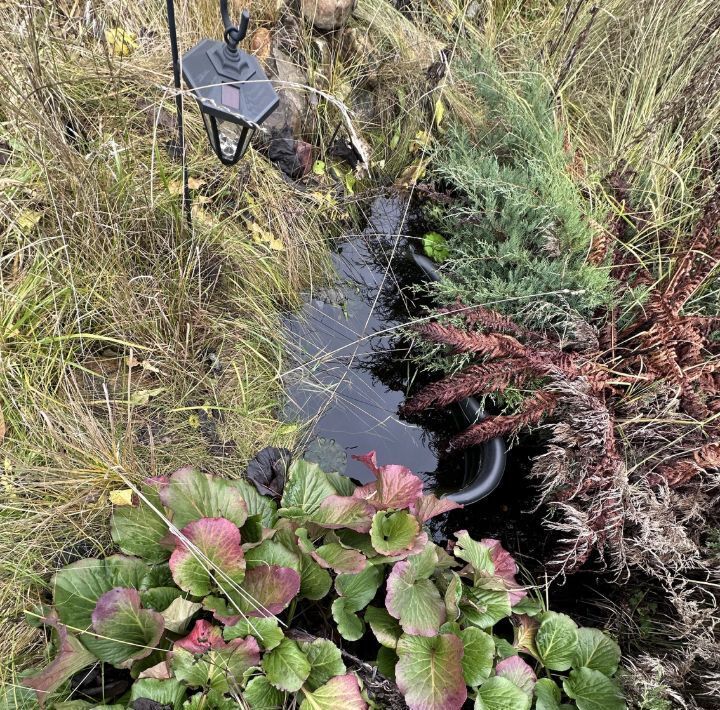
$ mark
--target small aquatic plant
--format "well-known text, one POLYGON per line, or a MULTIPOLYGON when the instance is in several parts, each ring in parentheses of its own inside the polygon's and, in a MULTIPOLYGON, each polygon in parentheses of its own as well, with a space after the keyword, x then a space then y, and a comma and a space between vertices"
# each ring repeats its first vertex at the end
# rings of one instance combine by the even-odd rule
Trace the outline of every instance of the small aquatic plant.
POLYGON ((273 449, 264 451, 249 467, 249 480, 226 480, 186 467, 167 477, 151 478, 133 492, 132 503, 115 507, 111 533, 121 552, 102 559, 83 559, 58 571, 52 580, 53 606, 39 611, 35 620, 52 631, 53 659, 41 672, 27 676, 5 694, 16 706, 91 707, 68 681, 97 664, 130 670, 131 686, 118 695, 102 687, 98 694, 113 707, 156 708, 300 708, 307 710, 367 708, 374 701, 382 707, 458 710, 473 696, 477 709, 521 710, 559 708, 564 694, 581 710, 626 708, 614 680, 621 654, 615 641, 597 629, 579 628, 567 615, 550 612, 516 579, 517 565, 496 539, 474 540, 467 531, 457 531, 445 549, 431 541, 424 523, 458 505, 423 492, 421 480, 402 465, 377 466, 374 453, 359 457, 373 472, 375 481, 360 488, 344 477, 301 459, 290 464, 287 451, 273 449), (361 661, 343 643, 365 637, 372 664, 361 661))

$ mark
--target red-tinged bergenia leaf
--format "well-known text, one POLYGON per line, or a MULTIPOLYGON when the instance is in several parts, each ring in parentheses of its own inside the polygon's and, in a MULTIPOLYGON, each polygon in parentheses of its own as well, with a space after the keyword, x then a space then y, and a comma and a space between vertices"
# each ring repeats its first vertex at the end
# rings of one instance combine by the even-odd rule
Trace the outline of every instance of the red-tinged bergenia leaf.
POLYGON ((174 647, 178 648, 182 648, 194 654, 200 654, 215 649, 222 649, 227 647, 227 644, 223 638, 221 627, 216 626, 205 620, 199 619, 195 623, 190 633, 186 636, 174 642, 174 647))
POLYGON ((344 548, 338 543, 328 543, 317 548, 317 550, 310 552, 313 559, 322 567, 326 569, 331 569, 337 573, 344 573, 355 574, 361 572, 365 567, 367 563, 367 559, 360 551, 344 548))
POLYGON ((513 646, 519 651, 527 653, 539 659, 537 648, 535 643, 535 639, 539 626, 539 620, 524 614, 513 615, 512 620, 514 628, 514 639, 513 646))
POLYGON ((36 694, 40 707, 44 707, 45 699, 62 685, 71 677, 88 666, 97 662, 96 657, 82 645, 76 637, 68 633, 67 627, 59 622, 56 611, 54 611, 42 620, 45 624, 55 628, 58 635, 58 651, 52 662, 37 674, 23 679, 21 684, 34 690, 36 694))
POLYGON ((453 634, 443 634, 432 637, 412 636, 407 635, 400 638, 396 649, 399 659, 395 669, 397 685, 403 694, 410 710, 460 710, 467 699, 467 689, 463 675, 462 664, 464 649, 462 641, 453 634))
POLYGON ((534 687, 537 680, 536 675, 532 668, 519 656, 515 655, 507 658, 501 661, 496 665, 495 672, 497 676, 506 678, 528 695, 532 696, 534 687))
POLYGON ((365 533, 370 530, 374 508, 363 500, 350 496, 329 495, 325 498, 320 505, 318 510, 309 517, 310 521, 325 528, 332 529, 348 528, 357 532, 365 533))
POLYGON ((434 494, 427 494, 418 499, 410 507, 410 512, 414 515, 423 523, 436 516, 456 509, 462 509, 463 506, 447 498, 438 499, 434 494))
POLYGON ((482 539, 479 543, 488 547, 490 551, 490 556, 494 566, 494 576, 501 578, 504 581, 509 593, 511 606, 518 604, 527 594, 527 590, 522 587, 517 581, 515 576, 518 572, 518 568, 516 563, 510 553, 503 548, 499 540, 493 539, 482 539))
POLYGON ((159 490, 161 490, 165 487, 170 484, 170 477, 166 476, 155 476, 151 477, 144 478, 144 483, 149 486, 151 486, 159 490))
POLYGON ((375 504, 385 509, 389 508, 398 510, 410 507, 423 495, 423 481, 409 469, 400 465, 391 464, 382 467, 378 473, 377 488, 378 495, 375 504))
MULTIPOLYGON (((234 668, 243 670, 260 664, 260 649, 256 639, 251 636, 235 638, 227 642, 223 638, 221 629, 204 620, 198 620, 189 635, 176 641, 173 646, 173 666, 177 672, 179 666, 183 668, 183 679, 194 685, 196 677, 204 685, 203 671, 206 665, 213 671, 205 670, 206 674, 210 672, 219 674, 221 669, 230 670, 234 668), (199 668, 188 668, 187 656, 182 655, 186 652, 191 654, 190 658, 195 659, 199 668)), ((225 685, 225 679, 219 677, 218 682, 221 686, 225 685)))
POLYGON ((229 520, 239 528, 245 524, 248 514, 247 505, 232 482, 203 473, 193 467, 186 467, 172 474, 169 484, 161 488, 160 497, 164 505, 172 511, 172 523, 180 529, 191 522, 204 518, 224 518, 229 520))
POLYGON ((377 496, 377 482, 375 481, 356 488, 353 493, 353 497, 358 498, 365 500, 371 500, 377 496))
POLYGON ((409 469, 403 466, 392 464, 377 468, 374 451, 364 456, 354 457, 367 465, 377 478, 376 482, 368 484, 356 490, 352 495, 366 500, 378 510, 391 509, 399 510, 408 508, 422 496, 423 481, 409 469))
POLYGON ((170 558, 169 566, 175 583, 183 590, 197 596, 206 596, 219 587, 227 594, 243 581, 245 574, 245 561, 241 543, 240 531, 234 523, 224 518, 204 518, 190 523, 182 529, 182 537, 176 537, 176 546, 170 558))
POLYGON ((335 676, 326 683, 313 691, 304 693, 305 697, 300 706, 300 710, 366 710, 368 706, 361 693, 357 678, 351 674, 335 676))
POLYGON ((352 455, 352 458, 362 463, 370 469, 372 473, 376 475, 379 471, 377 464, 376 452, 374 450, 362 455, 352 455))
POLYGON ((238 623, 244 616, 233 604, 223 597, 213 596, 208 596, 203 599, 203 608, 213 612, 213 618, 227 626, 232 626, 238 623))
POLYGON ((117 587, 103 594, 99 599, 91 616, 92 626, 100 641, 104 644, 104 658, 107 662, 117 665, 126 661, 144 658, 154 650, 164 631, 164 620, 161 614, 155 611, 142 608, 140 595, 137 589, 117 587))
POLYGON ((400 622, 401 626, 406 633, 422 636, 434 636, 446 619, 446 610, 444 602, 437 587, 429 578, 433 572, 420 569, 409 560, 395 563, 387 580, 387 591, 385 603, 387 611, 400 622))
POLYGON ((300 576, 296 570, 290 568, 273 565, 257 566, 247 571, 244 582, 241 586, 243 592, 232 592, 227 594, 245 615, 260 617, 270 616, 281 613, 299 593, 301 581, 300 576))
POLYGON ((140 672, 137 679, 149 678, 159 680, 166 680, 172 677, 171 671, 167 661, 163 661, 140 672))
POLYGON ((257 667, 260 662, 260 648, 255 638, 249 636, 245 638, 236 638, 226 643, 224 647, 217 645, 201 654, 193 653, 175 644, 169 662, 176 678, 191 687, 204 687, 222 694, 236 688, 238 681, 250 668, 257 667))

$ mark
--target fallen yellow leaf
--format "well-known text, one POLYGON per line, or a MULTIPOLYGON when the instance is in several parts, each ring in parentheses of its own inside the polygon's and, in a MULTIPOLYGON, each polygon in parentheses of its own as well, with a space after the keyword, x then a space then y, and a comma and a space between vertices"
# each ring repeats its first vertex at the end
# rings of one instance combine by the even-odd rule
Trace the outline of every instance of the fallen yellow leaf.
POLYGON ((42 217, 42 213, 27 209, 21 211, 16 220, 16 225, 21 232, 26 235, 30 234, 42 217))
POLYGON ((263 244, 276 251, 283 251, 285 248, 281 240, 276 237, 271 233, 263 228, 255 222, 253 222, 248 224, 254 243, 263 244))
POLYGON ((441 99, 439 99, 435 102, 434 117, 435 126, 439 126, 443 120, 445 113, 445 106, 441 99))
POLYGON ((397 179, 395 183, 396 187, 406 188, 411 187, 417 183, 425 174, 425 165, 419 163, 406 167, 397 179))
POLYGON ((410 153, 415 153, 421 151, 425 151, 429 146, 432 140, 431 135, 425 131, 418 131, 415 136, 410 145, 410 153))
POLYGON ((110 492, 109 499, 112 504, 116 506, 129 506, 133 504, 132 497, 134 492, 130 489, 122 489, 120 490, 115 490, 110 492))
POLYGON ((219 224, 218 220, 209 212, 201 207, 197 204, 193 204, 192 209, 192 216, 193 222, 199 223, 209 227, 214 227, 219 224))
POLYGON ((164 387, 153 388, 155 389, 141 390, 133 393, 129 398, 129 404, 136 405, 147 405, 151 398, 155 397, 162 393, 165 389, 164 387))
POLYGON ((112 55, 123 57, 128 56, 134 52, 138 47, 137 37, 134 33, 122 28, 105 29, 105 37, 112 55))

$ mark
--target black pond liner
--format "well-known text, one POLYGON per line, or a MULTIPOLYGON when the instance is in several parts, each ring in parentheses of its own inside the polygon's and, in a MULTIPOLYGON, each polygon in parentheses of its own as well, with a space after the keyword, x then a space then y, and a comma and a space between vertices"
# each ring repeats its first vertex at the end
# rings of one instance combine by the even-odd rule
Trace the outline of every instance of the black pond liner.
POLYGON ((447 412, 431 412, 419 424, 399 418, 398 411, 408 389, 422 376, 414 367, 410 344, 403 341, 399 328, 421 313, 412 288, 424 279, 438 279, 433 263, 413 249, 411 239, 400 235, 407 215, 406 203, 396 198, 379 197, 374 201, 368 224, 362 233, 341 241, 334 256, 338 279, 332 287, 311 293, 301 312, 286 319, 290 357, 284 381, 288 398, 285 409, 286 421, 314 424, 304 445, 306 458, 317 461, 328 470, 338 470, 361 483, 372 481, 372 474, 351 456, 376 450, 379 464, 403 464, 422 477, 427 486, 461 504, 473 503, 489 495, 500 483, 505 467, 505 444, 500 438, 455 454, 442 453, 441 441, 485 417, 478 401, 469 397, 447 412))

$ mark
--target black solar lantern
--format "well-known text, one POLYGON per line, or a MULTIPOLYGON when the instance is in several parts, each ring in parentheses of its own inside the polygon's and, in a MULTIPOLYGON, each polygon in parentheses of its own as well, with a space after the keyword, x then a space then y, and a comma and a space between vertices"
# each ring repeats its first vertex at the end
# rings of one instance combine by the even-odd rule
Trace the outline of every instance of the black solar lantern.
POLYGON ((201 111, 211 146, 222 163, 229 166, 237 163, 247 150, 252 137, 261 124, 278 106, 279 98, 257 59, 238 48, 238 44, 245 38, 249 21, 248 11, 243 12, 239 26, 234 26, 230 20, 227 8, 227 0, 221 0, 221 11, 225 28, 224 42, 207 39, 203 40, 184 55, 182 62, 182 75, 197 101, 201 111))

